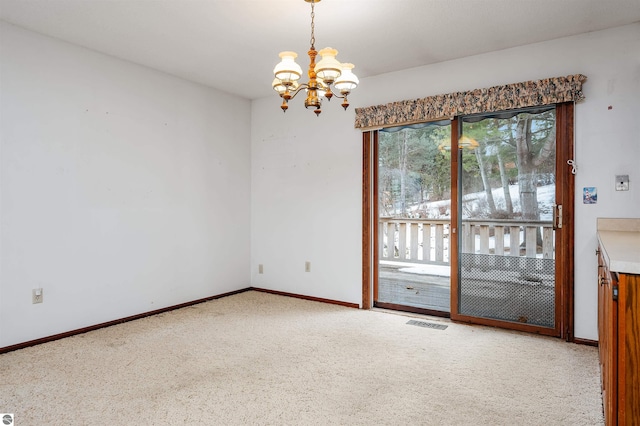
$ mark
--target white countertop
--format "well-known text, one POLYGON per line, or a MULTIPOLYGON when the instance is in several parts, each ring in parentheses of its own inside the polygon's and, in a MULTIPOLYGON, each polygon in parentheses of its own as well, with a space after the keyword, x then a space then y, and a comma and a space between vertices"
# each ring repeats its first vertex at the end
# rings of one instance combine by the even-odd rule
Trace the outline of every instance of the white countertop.
POLYGON ((611 271, 619 273, 636 274, 640 274, 640 229, 638 226, 640 219, 603 219, 605 220, 598 219, 598 236, 605 259, 609 266, 611 271))

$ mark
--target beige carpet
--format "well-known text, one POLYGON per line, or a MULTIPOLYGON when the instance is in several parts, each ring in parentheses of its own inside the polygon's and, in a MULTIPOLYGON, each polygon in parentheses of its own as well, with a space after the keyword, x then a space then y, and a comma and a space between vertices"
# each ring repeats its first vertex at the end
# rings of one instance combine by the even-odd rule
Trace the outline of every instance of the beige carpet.
POLYGON ((72 425, 358 425, 602 425, 597 348, 566 343, 556 339, 477 326, 456 324, 428 317, 420 320, 449 326, 444 331, 405 324, 412 318, 403 315, 353 309, 256 292, 248 292, 10 353, 0 355, 0 412, 15 413, 15 426, 72 425))

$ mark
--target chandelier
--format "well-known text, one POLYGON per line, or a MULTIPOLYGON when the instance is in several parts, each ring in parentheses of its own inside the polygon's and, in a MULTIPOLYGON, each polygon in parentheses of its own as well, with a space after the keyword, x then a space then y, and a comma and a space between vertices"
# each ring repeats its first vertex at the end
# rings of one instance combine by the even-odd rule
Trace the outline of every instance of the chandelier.
POLYGON ((302 77, 302 69, 295 61, 297 53, 289 51, 284 51, 279 54, 281 61, 274 68, 275 79, 273 81, 272 86, 282 99, 281 109, 285 112, 288 108, 288 101, 292 99, 302 90, 306 90, 306 98, 304 104, 306 108, 315 108, 314 112, 318 117, 321 112, 321 101, 324 96, 328 101, 334 96, 343 100, 342 105, 345 111, 349 105, 347 97, 350 92, 357 87, 359 80, 352 71, 354 65, 350 63, 339 63, 336 58, 338 50, 328 47, 316 52, 315 47, 314 4, 322 0, 303 0, 311 5, 311 34, 309 56, 308 82, 302 84, 297 81, 302 77), (319 53, 322 59, 316 64, 315 59, 319 53), (332 90, 332 86, 335 91, 340 93, 339 95, 332 90))

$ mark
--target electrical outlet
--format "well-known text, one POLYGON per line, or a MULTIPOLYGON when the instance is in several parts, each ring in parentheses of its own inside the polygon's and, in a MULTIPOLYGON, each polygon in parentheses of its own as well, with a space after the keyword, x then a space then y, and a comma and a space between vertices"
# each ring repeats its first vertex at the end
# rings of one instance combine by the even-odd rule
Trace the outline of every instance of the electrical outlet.
POLYGON ((259 274, 263 274, 264 272, 263 264, 259 264, 258 267, 258 272, 259 274))
POLYGON ((43 290, 42 288, 32 289, 32 303, 34 304, 43 303, 43 290))
POLYGON ((305 264, 305 272, 310 272, 311 268, 311 263, 310 261, 306 261, 305 264))
POLYGON ((616 175, 616 185, 615 187, 616 191, 628 191, 629 189, 629 175, 616 175))

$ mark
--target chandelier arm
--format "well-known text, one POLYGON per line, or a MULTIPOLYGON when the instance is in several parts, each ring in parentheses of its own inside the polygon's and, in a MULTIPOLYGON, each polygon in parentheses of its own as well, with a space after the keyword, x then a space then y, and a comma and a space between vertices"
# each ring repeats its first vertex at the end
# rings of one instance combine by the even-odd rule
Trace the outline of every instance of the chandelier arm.
POLYGON ((300 84, 293 92, 288 92, 290 93, 290 97, 289 100, 293 99, 302 89, 306 89, 309 87, 307 83, 302 83, 304 84, 300 84))
POLYGON ((340 99, 344 99, 348 97, 351 93, 351 91, 347 92, 349 93, 343 94, 341 97, 342 92, 338 91, 339 90, 334 87, 331 88, 332 97, 335 97, 340 99), (338 94, 339 93, 341 94, 338 94))

